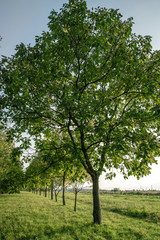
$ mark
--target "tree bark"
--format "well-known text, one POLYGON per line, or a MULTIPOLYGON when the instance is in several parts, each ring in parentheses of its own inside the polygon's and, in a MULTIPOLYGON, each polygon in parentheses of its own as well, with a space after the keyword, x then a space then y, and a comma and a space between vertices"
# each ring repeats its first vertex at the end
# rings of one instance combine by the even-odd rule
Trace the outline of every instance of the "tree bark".
POLYGON ((64 171, 63 178, 63 190, 62 188, 63 192, 62 193, 63 205, 66 205, 65 200, 65 173, 64 171))
POLYGON ((77 199, 77 190, 75 188, 75 198, 74 211, 76 211, 77 199))
POLYGON ((47 188, 45 188, 45 197, 47 197, 47 188))
POLYGON ((101 208, 99 193, 99 175, 95 173, 93 177, 92 175, 93 187, 93 215, 94 223, 99 224, 101 224, 102 223, 101 208))
POLYGON ((57 198, 58 194, 56 193, 56 189, 55 192, 55 200, 57 203, 57 198))
POLYGON ((53 200, 53 180, 51 180, 51 200, 53 200))

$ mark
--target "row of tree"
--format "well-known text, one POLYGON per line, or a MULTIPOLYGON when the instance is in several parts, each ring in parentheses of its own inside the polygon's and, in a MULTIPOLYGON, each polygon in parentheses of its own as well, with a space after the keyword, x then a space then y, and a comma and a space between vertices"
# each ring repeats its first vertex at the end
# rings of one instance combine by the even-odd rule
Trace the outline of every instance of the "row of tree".
POLYGON ((157 162, 156 157, 160 155, 159 121, 160 117, 160 51, 152 51, 151 36, 143 36, 132 33, 133 19, 124 20, 118 10, 97 7, 95 10, 88 10, 86 0, 70 0, 61 8, 60 12, 52 11, 49 17, 48 30, 35 38, 35 46, 21 44, 16 47, 16 53, 10 57, 3 57, 0 66, 0 113, 2 126, 7 126, 11 121, 10 136, 21 141, 23 150, 30 146, 30 135, 35 142, 37 150, 42 152, 45 158, 45 149, 49 149, 46 155, 46 162, 53 160, 55 169, 62 165, 70 170, 74 167, 79 169, 83 167, 92 180, 93 184, 93 218, 95 223, 101 224, 102 220, 99 193, 99 178, 103 171, 107 171, 107 179, 116 176, 112 169, 119 169, 126 178, 131 175, 140 177, 150 173, 151 165, 157 162), (51 158, 47 158, 51 152, 51 158))
POLYGON ((74 191, 75 195, 75 202, 74 209, 76 212, 77 195, 80 190, 85 182, 90 182, 90 178, 83 168, 79 168, 73 167, 71 168, 67 167, 60 158, 57 165, 55 160, 55 156, 51 158, 51 150, 47 156, 48 160, 46 162, 46 157, 47 151, 45 151, 45 156, 43 152, 35 155, 37 156, 32 156, 32 161, 30 158, 30 163, 25 171, 23 163, 24 164, 23 160, 20 160, 20 153, 13 143, 9 142, 5 132, 1 130, 0 133, 0 193, 19 193, 23 189, 36 192, 39 191, 40 195, 43 190, 46 198, 48 190, 51 195, 51 201, 53 198, 53 193, 55 193, 55 199, 57 202, 57 198, 60 191, 62 191, 63 201, 63 205, 65 205, 65 191, 69 186, 74 191), (50 162, 50 158, 53 160, 50 162))
POLYGON ((53 191, 55 195, 55 199, 57 203, 58 194, 62 191, 62 200, 64 206, 66 204, 65 197, 65 190, 71 187, 75 194, 75 201, 74 210, 76 211, 77 196, 78 192, 83 188, 84 183, 91 181, 89 174, 87 174, 83 167, 77 167, 70 164, 65 164, 68 158, 63 158, 56 159, 63 156, 56 156, 55 158, 55 153, 50 151, 41 152, 36 156, 32 157, 32 160, 26 170, 25 175, 25 181, 24 188, 30 191, 38 192, 41 194, 42 190, 45 194, 45 198, 47 196, 47 192, 50 191, 52 201, 53 197, 53 191))
POLYGON ((57 203, 58 195, 61 191, 62 193, 62 201, 64 206, 66 204, 65 197, 65 192, 67 188, 71 188, 75 195, 75 198, 74 211, 76 211, 77 199, 78 192, 82 190, 84 183, 88 182, 89 183, 91 179, 90 178, 90 177, 83 168, 79 171, 80 170, 74 167, 69 169, 62 167, 64 168, 58 168, 60 169, 54 168, 54 163, 48 165, 43 159, 42 153, 40 156, 36 156, 32 161, 29 166, 26 170, 25 177, 26 175, 24 186, 25 189, 31 191, 35 193, 39 192, 40 196, 43 191, 46 198, 47 197, 47 193, 49 194, 50 193, 51 200, 53 200, 53 192, 55 196, 55 200, 57 203))

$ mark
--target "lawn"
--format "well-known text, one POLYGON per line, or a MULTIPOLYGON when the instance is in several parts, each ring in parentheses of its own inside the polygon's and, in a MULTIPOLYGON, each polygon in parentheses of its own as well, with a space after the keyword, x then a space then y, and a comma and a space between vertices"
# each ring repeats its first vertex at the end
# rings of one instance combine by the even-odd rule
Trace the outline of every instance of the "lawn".
POLYGON ((8 195, 9 194, 0 195, 0 240, 53 240, 51 239, 60 240, 106 240, 122 240, 120 239, 130 240, 145 239, 160 240, 160 196, 125 195, 113 194, 114 195, 102 194, 101 199, 103 222, 103 225, 96 225, 92 223, 92 195, 89 193, 81 193, 78 195, 77 212, 73 212, 74 202, 74 194, 70 192, 66 194, 66 206, 62 206, 62 201, 60 193, 57 204, 55 201, 40 195, 27 192, 21 192, 20 194, 8 195))

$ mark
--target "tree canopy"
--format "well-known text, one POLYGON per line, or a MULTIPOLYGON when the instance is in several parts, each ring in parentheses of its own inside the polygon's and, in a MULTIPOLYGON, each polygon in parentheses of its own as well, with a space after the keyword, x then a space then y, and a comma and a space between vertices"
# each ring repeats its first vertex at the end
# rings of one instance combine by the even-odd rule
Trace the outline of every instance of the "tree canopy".
POLYGON ((107 169, 107 177, 113 177, 113 168, 119 169, 126 178, 131 175, 139 177, 149 173, 151 164, 156 162, 156 158, 159 154, 159 142, 160 84, 159 71, 160 51, 152 51, 151 36, 143 36, 132 33, 133 19, 124 20, 118 10, 97 7, 94 11, 87 9, 86 0, 69 0, 61 9, 59 13, 53 10, 49 16, 48 31, 36 37, 34 46, 21 44, 16 48, 16 53, 9 58, 3 57, 0 70, 1 82, 1 111, 3 124, 10 118, 13 128, 12 135, 19 136, 24 131, 33 136, 42 136, 49 132, 56 135, 58 131, 67 134, 75 156, 81 163, 92 178, 93 184, 94 222, 101 223, 101 217, 98 193, 98 180, 101 173, 107 169))

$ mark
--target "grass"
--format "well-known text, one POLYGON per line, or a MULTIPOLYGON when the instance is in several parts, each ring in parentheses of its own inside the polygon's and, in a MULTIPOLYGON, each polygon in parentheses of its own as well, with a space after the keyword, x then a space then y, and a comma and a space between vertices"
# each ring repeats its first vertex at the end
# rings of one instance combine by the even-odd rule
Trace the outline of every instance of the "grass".
POLYGON ((92 194, 80 193, 78 197, 77 213, 73 211, 74 199, 74 193, 66 193, 66 206, 62 206, 61 196, 59 194, 58 203, 53 200, 32 193, 22 192, 23 193, 12 195, 0 195, 0 240, 53 240, 51 239, 60 240, 118 240, 134 240, 141 239, 150 240, 160 240, 160 196, 126 195, 101 195, 101 200, 103 221, 103 225, 96 225, 92 223, 92 194))

